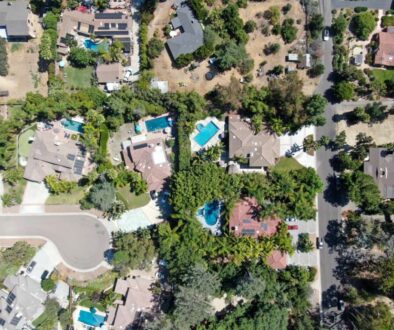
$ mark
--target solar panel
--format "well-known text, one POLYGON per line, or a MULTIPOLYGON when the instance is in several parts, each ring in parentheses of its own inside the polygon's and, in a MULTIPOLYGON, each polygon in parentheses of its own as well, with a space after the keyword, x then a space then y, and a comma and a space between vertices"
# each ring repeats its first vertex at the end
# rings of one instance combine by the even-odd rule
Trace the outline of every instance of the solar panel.
POLYGON ((117 12, 119 13, 96 13, 95 16, 96 19, 118 19, 122 18, 123 13, 117 12))
POLYGON ((134 150, 142 149, 147 147, 149 145, 145 143, 144 143, 142 144, 141 144, 134 146, 133 147, 134 150))
POLYGON ((9 305, 7 305, 6 310, 8 313, 11 313, 12 309, 13 308, 9 305))
POLYGON ((6 301, 7 301, 8 304, 11 305, 15 299, 16 298, 15 294, 11 292, 8 296, 6 301))
POLYGON ((267 231, 268 229, 268 224, 264 223, 263 224, 262 222, 261 227, 264 231, 267 231))
POLYGON ((68 159, 72 161, 75 159, 75 155, 71 154, 68 154, 67 156, 67 160, 68 159))
POLYGON ((127 23, 119 23, 118 25, 118 29, 121 30, 126 30, 128 26, 127 23))
POLYGON ((242 232, 243 235, 253 235, 255 234, 255 230, 253 229, 243 229, 242 232))
POLYGON ((21 320, 22 316, 18 317, 15 315, 12 319, 10 323, 12 325, 16 326, 19 322, 21 320))
POLYGON ((0 326, 4 326, 5 324, 5 320, 1 318, 0 319, 0 326))

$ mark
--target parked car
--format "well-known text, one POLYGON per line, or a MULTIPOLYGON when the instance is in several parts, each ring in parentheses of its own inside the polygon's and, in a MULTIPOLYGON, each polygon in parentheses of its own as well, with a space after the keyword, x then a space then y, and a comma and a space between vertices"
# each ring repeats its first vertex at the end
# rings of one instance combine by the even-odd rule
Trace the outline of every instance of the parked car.
POLYGON ((31 273, 33 270, 36 264, 36 261, 32 261, 29 266, 28 266, 26 271, 27 273, 31 273))
POLYGON ((323 39, 324 41, 328 41, 330 38, 330 32, 328 27, 325 27, 323 31, 323 39))
POLYGON ((45 270, 41 276, 41 280, 44 280, 48 278, 49 276, 49 271, 47 270, 45 270))
POLYGON ((298 225, 288 225, 288 230, 298 230, 298 225))
POLYGON ((322 249, 323 247, 323 239, 318 237, 316 239, 316 245, 318 249, 322 249))
POLYGON ((127 69, 124 74, 124 81, 129 81, 130 77, 132 76, 132 71, 131 69, 127 69))

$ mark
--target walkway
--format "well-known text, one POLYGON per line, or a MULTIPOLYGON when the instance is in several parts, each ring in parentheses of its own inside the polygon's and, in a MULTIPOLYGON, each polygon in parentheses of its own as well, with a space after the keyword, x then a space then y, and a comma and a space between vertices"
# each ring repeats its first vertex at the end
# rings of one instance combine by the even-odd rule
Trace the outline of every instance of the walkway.
POLYGON ((53 242, 61 256, 65 265, 71 269, 77 271, 86 272, 91 271, 103 265, 105 252, 110 248, 110 237, 109 233, 101 222, 91 215, 79 213, 72 213, 68 214, 23 215, 0 215, 0 238, 41 238, 53 242))

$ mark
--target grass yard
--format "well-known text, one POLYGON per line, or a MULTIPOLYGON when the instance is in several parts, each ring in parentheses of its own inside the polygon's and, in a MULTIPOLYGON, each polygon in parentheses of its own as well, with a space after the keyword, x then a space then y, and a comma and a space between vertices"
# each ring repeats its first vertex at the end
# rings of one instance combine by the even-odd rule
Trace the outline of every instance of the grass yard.
POLYGON ((19 140, 19 156, 28 157, 31 147, 32 143, 29 143, 29 139, 35 135, 36 128, 35 126, 28 129, 20 135, 19 140))
POLYGON ((376 77, 374 78, 383 82, 386 80, 394 80, 394 70, 389 70, 375 69, 373 71, 372 69, 373 76, 376 77))
POLYGON ((303 166, 295 159, 291 157, 282 157, 276 165, 275 164, 274 170, 279 171, 286 171, 297 170, 303 168, 303 166))
POLYGON ((118 189, 117 197, 125 203, 127 209, 133 209, 142 207, 148 204, 150 200, 150 197, 148 193, 142 194, 138 196, 131 192, 129 186, 128 186, 123 187, 118 189))
POLYGON ((85 193, 84 189, 81 187, 76 187, 78 188, 74 189, 71 193, 55 195, 50 195, 46 201, 46 205, 74 205, 79 204, 79 201, 84 197, 85 193))
POLYGON ((65 73, 64 78, 65 81, 67 86, 71 89, 75 89, 75 88, 79 89, 88 88, 92 86, 93 68, 93 67, 80 68, 76 68, 69 66, 65 68, 64 73, 65 73))

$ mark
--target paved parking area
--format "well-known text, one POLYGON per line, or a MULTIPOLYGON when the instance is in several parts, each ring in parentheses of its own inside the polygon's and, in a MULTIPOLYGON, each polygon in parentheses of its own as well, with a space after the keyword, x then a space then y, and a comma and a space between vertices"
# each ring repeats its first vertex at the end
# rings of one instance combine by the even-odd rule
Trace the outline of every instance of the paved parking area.
POLYGON ((53 242, 62 258, 65 265, 71 269, 77 271, 90 271, 104 264, 104 257, 105 253, 110 247, 110 236, 108 231, 102 223, 93 216, 86 214, 72 214, 67 214, 26 215, 0 215, 0 238, 44 238, 49 241, 53 242))

